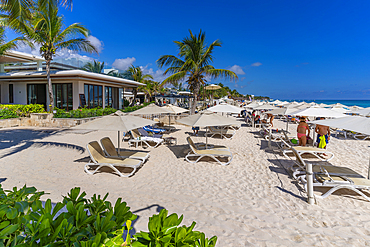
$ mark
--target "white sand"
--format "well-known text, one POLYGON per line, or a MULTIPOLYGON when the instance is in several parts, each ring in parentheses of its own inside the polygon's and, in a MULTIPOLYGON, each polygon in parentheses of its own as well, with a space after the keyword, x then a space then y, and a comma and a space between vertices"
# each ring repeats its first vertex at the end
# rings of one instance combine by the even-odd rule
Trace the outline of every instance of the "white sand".
MULTIPOLYGON (((89 195, 110 193, 109 199, 113 202, 120 196, 140 217, 134 225, 136 231, 146 230, 148 218, 162 208, 168 209, 170 213, 184 214, 184 223, 188 225, 193 221, 197 222, 196 230, 204 231, 207 237, 218 235, 218 246, 292 246, 298 244, 302 246, 361 246, 370 245, 370 203, 349 191, 342 190, 324 200, 318 200, 316 205, 307 205, 306 195, 288 175, 286 169, 292 161, 286 159, 278 153, 266 150, 268 144, 252 128, 242 127, 232 140, 209 139, 209 143, 215 143, 229 146, 234 156, 232 163, 224 167, 212 162, 188 163, 183 159, 188 149, 185 132, 191 132, 191 127, 177 126, 180 130, 173 134, 178 140, 178 145, 169 147, 162 145, 155 149, 145 149, 151 156, 148 162, 131 178, 121 178, 107 171, 93 175, 86 174, 83 169, 88 155, 84 149, 87 142, 109 136, 117 144, 117 132, 103 131, 79 134, 68 131, 51 131, 40 129, 4 129, 0 131, 1 178, 7 179, 1 183, 4 188, 9 189, 14 186, 33 186, 49 193, 42 199, 51 198, 53 202, 58 202, 72 187, 79 186, 89 195)), ((336 154, 331 163, 349 167, 366 176, 369 159, 370 142, 332 138, 327 148, 336 154)), ((194 142, 205 142, 205 137, 196 137, 194 142)), ((282 128, 286 124, 275 121, 276 125, 282 128)), ((123 147, 127 149, 127 143, 122 143, 123 147)), ((291 124, 291 131, 297 126, 291 124)))

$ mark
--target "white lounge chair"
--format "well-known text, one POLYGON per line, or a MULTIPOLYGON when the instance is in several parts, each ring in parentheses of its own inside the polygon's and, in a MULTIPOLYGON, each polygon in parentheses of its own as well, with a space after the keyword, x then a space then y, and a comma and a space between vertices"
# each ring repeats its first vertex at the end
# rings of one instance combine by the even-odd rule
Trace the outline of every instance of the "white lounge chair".
POLYGON ((220 128, 220 129, 210 126, 209 128, 208 126, 208 131, 204 134, 208 137, 212 137, 216 135, 218 135, 222 138, 224 138, 230 140, 231 140, 236 133, 236 130, 234 129, 224 128, 220 128))
POLYGON ((190 137, 186 137, 191 150, 190 151, 186 156, 185 158, 188 162, 192 163, 196 163, 201 159, 205 157, 209 157, 213 159, 221 165, 225 166, 229 164, 232 161, 233 157, 231 152, 227 149, 223 148, 203 149, 198 149, 190 137), (217 158, 220 157, 224 157, 229 158, 229 162, 223 163, 217 158), (192 161, 188 159, 191 157, 199 157, 194 161, 192 161))
MULTIPOLYGON (((346 189, 351 190, 357 193, 363 197, 370 202, 370 198, 360 190, 370 190, 370 180, 364 177, 352 170, 348 168, 344 167, 334 167, 326 166, 325 169, 320 168, 320 171, 318 166, 313 166, 313 187, 321 187, 330 188, 329 190, 321 195, 315 195, 315 197, 320 199, 324 199, 329 196, 336 191, 342 189, 346 189)), ((306 191, 307 191, 307 184, 306 177, 307 176, 303 175, 298 177, 303 184, 306 191)), ((303 159, 299 158, 301 163, 306 167, 305 161, 303 159)), ((296 153, 297 158, 300 157, 298 153, 296 153)))
POLYGON ((126 151, 118 150, 116 149, 113 143, 109 137, 105 137, 100 140, 100 141, 105 153, 107 157, 116 158, 125 158, 138 159, 142 161, 143 163, 148 159, 150 155, 148 152, 132 151, 124 150, 126 151))
POLYGON ((128 177, 134 174, 139 167, 140 167, 142 163, 140 160, 126 158, 128 159, 112 158, 108 158, 104 156, 104 153, 98 142, 94 141, 87 144, 87 150, 90 156, 90 161, 85 166, 85 172, 91 175, 97 172, 100 168, 105 167, 109 167, 116 172, 119 176, 124 177, 128 177), (132 172, 127 175, 122 174, 116 167, 120 167, 131 168, 132 172), (93 166, 97 166, 97 168, 91 172, 91 171, 88 170, 93 166))
POLYGON ((131 132, 133 139, 129 140, 128 144, 132 147, 133 143, 139 143, 137 142, 143 143, 149 147, 151 148, 155 148, 165 141, 163 140, 165 139, 152 137, 147 137, 141 136, 137 129, 133 129, 135 130, 131 130, 131 132), (154 145, 150 145, 150 143, 154 143, 154 145))
POLYGON ((369 139, 370 141, 370 135, 368 135, 360 133, 355 133, 353 136, 354 139, 359 140, 364 140, 369 139))
MULTIPOLYGON (((305 154, 310 154, 322 161, 328 161, 334 158, 334 153, 331 152, 324 149, 313 147, 294 146, 294 148, 300 155, 305 154), (327 159, 325 156, 323 157, 324 154, 328 156, 327 159)), ((292 146, 287 143, 286 140, 282 139, 278 139, 285 145, 280 146, 283 154, 286 158, 289 158, 288 153, 292 153, 292 149, 291 151, 292 146)))

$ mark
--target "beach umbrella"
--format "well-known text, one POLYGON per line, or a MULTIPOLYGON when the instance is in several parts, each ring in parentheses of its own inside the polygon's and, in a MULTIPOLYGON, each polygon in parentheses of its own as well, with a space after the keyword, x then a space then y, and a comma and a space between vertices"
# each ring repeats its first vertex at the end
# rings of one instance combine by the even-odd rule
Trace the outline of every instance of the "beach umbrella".
POLYGON ((171 124, 170 119, 170 115, 173 114, 178 114, 190 111, 188 110, 177 106, 171 105, 173 104, 167 104, 169 105, 163 106, 161 107, 164 108, 172 113, 169 114, 169 127, 171 124))
POLYGON ((322 103, 317 106, 324 108, 328 108, 331 107, 331 106, 327 104, 322 103))
POLYGON ((220 86, 215 84, 212 84, 208 85, 204 88, 207 90, 217 90, 223 88, 220 86))
MULTIPOLYGON (((351 116, 347 117, 344 117, 335 119, 331 119, 321 120, 311 121, 310 123, 328 126, 335 128, 345 129, 351 131, 364 134, 366 135, 370 135, 370 118, 358 116, 351 116)), ((369 180, 370 178, 370 163, 369 161, 368 178, 369 180)))
POLYGON ((370 116, 370 106, 369 108, 365 108, 360 110, 357 110, 356 113, 360 114, 358 115, 366 116, 370 116))
MULTIPOLYGON (((223 126, 236 125, 240 125, 240 122, 237 121, 233 118, 228 118, 209 111, 204 111, 199 113, 185 117, 179 120, 177 120, 178 123, 194 127, 206 127, 207 130, 209 126, 223 126)), ((208 141, 207 134, 206 137, 206 149, 207 147, 208 141)))
POLYGON ((158 106, 154 104, 151 104, 147 106, 132 112, 129 114, 136 115, 145 115, 162 114, 168 114, 172 113, 171 111, 165 108, 161 107, 158 106))
POLYGON ((222 103, 215 106, 208 108, 207 110, 211 112, 216 112, 235 113, 239 113, 244 109, 242 108, 228 104, 224 103, 222 103))
POLYGON ((348 107, 351 112, 355 112, 359 110, 364 109, 365 108, 358 106, 354 105, 356 106, 350 106, 348 107))
POLYGON ((279 108, 270 104, 263 104, 265 105, 262 105, 254 107, 253 106, 253 110, 270 110, 277 109, 279 108))
POLYGON ((254 109, 252 108, 262 105, 257 102, 253 102, 243 107, 247 108, 254 109))
POLYGON ((155 124, 156 122, 151 120, 126 114, 120 111, 118 111, 110 115, 99 118, 82 124, 77 126, 73 127, 73 129, 97 130, 118 131, 118 150, 120 147, 120 131, 127 132, 131 130, 143 127, 149 125, 155 124))
POLYGON ((314 117, 326 117, 333 118, 344 117, 345 115, 341 113, 325 108, 315 107, 310 107, 305 109, 304 109, 291 113, 291 115, 299 116, 314 117))

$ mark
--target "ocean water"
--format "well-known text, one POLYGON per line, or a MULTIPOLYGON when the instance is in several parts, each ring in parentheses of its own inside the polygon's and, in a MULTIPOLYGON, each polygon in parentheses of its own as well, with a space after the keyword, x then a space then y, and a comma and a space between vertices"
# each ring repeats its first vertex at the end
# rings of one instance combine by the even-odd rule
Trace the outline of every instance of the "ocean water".
POLYGON ((302 101, 310 103, 310 102, 314 102, 318 104, 324 103, 325 104, 329 104, 327 105, 339 103, 348 106, 356 106, 354 105, 367 108, 365 107, 370 107, 370 100, 285 100, 289 102, 295 101, 298 102, 302 102, 302 101))

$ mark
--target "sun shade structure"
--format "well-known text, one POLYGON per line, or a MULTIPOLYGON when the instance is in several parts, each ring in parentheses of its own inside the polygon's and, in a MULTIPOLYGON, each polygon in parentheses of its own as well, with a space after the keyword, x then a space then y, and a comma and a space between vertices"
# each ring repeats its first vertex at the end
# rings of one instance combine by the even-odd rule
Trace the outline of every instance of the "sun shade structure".
POLYGON ((214 84, 213 84, 206 86, 205 89, 208 90, 217 90, 223 88, 221 86, 214 84))
POLYGON ((344 129, 364 134, 369 135, 370 135, 370 118, 358 116, 350 116, 348 117, 343 117, 334 119, 330 119, 311 121, 309 123, 317 124, 331 127, 336 128, 344 129))
POLYGON ((359 110, 353 112, 360 114, 358 115, 369 116, 370 116, 370 106, 369 108, 366 108, 359 110))
POLYGON ((118 131, 118 150, 120 147, 120 131, 127 132, 131 130, 135 129, 149 125, 155 124, 156 122, 151 120, 125 114, 120 111, 118 111, 110 115, 106 116, 84 123, 72 128, 74 129, 97 130, 118 131))
POLYGON ((135 115, 145 115, 162 114, 168 114, 172 113, 171 111, 163 107, 160 107, 154 104, 151 104, 147 106, 143 108, 142 108, 130 113, 130 114, 135 115))
MULTIPOLYGON (((208 131, 208 126, 223 126, 236 125, 240 125, 240 122, 237 121, 232 118, 225 117, 217 114, 215 113, 211 113, 207 111, 199 113, 192 115, 186 117, 176 121, 182 124, 194 127, 206 127, 208 131)), ((208 144, 208 139, 206 134, 206 149, 208 144)))
POLYGON ((262 105, 254 107, 253 106, 253 110, 270 110, 277 109, 279 108, 270 104, 263 104, 265 105, 262 105))
POLYGON ((235 113, 239 113, 243 110, 245 109, 238 107, 224 103, 222 103, 215 106, 208 108, 207 110, 211 112, 218 112, 235 113))
POLYGON ((317 107, 311 107, 309 108, 308 108, 291 113, 291 115, 299 116, 314 117, 327 117, 334 118, 345 117, 345 115, 343 114, 329 109, 317 107))
POLYGON ((178 114, 190 111, 188 110, 177 106, 171 105, 173 104, 169 104, 162 107, 163 108, 169 111, 173 114, 178 114))

